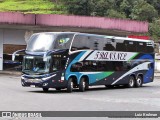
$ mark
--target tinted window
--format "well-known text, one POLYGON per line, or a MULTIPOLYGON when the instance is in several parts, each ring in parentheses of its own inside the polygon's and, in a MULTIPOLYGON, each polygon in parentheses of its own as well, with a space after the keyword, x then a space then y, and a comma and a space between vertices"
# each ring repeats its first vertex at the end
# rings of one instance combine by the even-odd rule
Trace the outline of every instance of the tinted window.
POLYGON ((66 62, 66 60, 65 59, 57 58, 53 57, 51 68, 51 72, 52 71, 64 70, 66 62))
POLYGON ((146 52, 146 43, 144 42, 137 42, 137 52, 146 52))
POLYGON ((149 42, 147 43, 145 44, 147 44, 146 47, 146 52, 149 53, 153 53, 154 52, 154 48, 153 43, 149 42))
POLYGON ((121 51, 125 52, 126 50, 126 45, 124 41, 125 40, 116 40, 116 51, 121 51))
POLYGON ((73 41, 71 51, 73 51, 85 49, 93 49, 93 45, 91 44, 92 40, 91 43, 89 39, 91 38, 87 36, 78 35, 76 36, 75 37, 73 41), (92 45, 92 46, 91 47, 91 45, 92 45))
POLYGON ((103 43, 103 39, 105 38, 98 36, 83 35, 76 35, 74 39, 72 44, 71 51, 81 50, 86 49, 98 50, 102 50, 103 46, 102 48, 103 43))
POLYGON ((131 69, 131 64, 127 62, 117 61, 85 61, 83 62, 78 62, 72 65, 71 67, 71 71, 74 72, 91 72, 106 71, 123 71, 131 69))
POLYGON ((113 41, 110 39, 107 40, 106 39, 104 45, 103 50, 110 51, 115 51, 115 43, 113 39, 113 41))
POLYGON ((136 52, 136 42, 134 41, 126 41, 127 52, 136 52))
POLYGON ((73 36, 72 34, 68 34, 64 35, 61 35, 57 36, 55 44, 55 47, 53 48, 58 49, 69 49, 70 47, 70 46, 73 36))

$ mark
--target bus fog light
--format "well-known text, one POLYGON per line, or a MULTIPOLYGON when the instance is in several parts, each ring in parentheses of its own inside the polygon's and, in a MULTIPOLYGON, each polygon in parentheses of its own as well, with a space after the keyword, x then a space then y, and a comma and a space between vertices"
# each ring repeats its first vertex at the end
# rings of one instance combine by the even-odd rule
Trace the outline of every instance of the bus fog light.
POLYGON ((43 86, 47 86, 49 84, 47 83, 43 83, 43 86))

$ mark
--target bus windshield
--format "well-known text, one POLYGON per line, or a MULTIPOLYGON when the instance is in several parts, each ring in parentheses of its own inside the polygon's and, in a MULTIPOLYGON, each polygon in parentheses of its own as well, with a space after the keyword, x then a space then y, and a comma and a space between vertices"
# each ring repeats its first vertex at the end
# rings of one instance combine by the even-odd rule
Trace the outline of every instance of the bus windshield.
POLYGON ((49 71, 49 67, 50 61, 49 57, 47 61, 43 61, 43 57, 28 56, 25 56, 24 58, 23 65, 24 63, 23 68, 23 70, 22 71, 27 74, 39 74, 48 73, 49 71))
POLYGON ((51 51, 55 49, 69 49, 70 47, 71 41, 73 37, 73 34, 63 34, 47 33, 39 33, 41 34, 36 34, 32 35, 32 36, 29 41, 27 45, 27 46, 26 50, 32 52, 45 52, 50 50, 51 51))
POLYGON ((27 49, 25 50, 29 51, 40 52, 44 52, 48 50, 52 50, 53 48, 54 38, 54 34, 42 33, 44 34, 36 34, 31 37, 27 45, 27 49))

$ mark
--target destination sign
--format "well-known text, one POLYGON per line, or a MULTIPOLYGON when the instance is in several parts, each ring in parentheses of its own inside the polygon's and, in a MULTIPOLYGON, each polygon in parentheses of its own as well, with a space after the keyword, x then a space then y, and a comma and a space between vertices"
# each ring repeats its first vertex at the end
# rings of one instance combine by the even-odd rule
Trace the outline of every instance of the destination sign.
POLYGON ((137 53, 127 52, 122 52, 108 51, 95 51, 85 60, 92 60, 107 61, 127 61, 131 59, 133 57, 137 55, 137 53))

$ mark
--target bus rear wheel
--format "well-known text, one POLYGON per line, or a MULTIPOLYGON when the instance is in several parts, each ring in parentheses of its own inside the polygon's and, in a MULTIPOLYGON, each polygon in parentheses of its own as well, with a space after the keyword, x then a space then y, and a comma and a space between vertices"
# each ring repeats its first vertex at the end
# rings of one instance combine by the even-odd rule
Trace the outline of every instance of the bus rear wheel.
POLYGON ((137 78, 135 83, 135 87, 141 87, 143 83, 143 77, 142 76, 138 76, 138 78, 137 78))
POLYGON ((84 92, 87 88, 88 90, 88 84, 86 82, 84 77, 83 76, 80 80, 79 86, 79 90, 82 92, 84 92))
POLYGON ((130 76, 127 87, 129 88, 133 88, 135 85, 135 78, 132 76, 130 76))
POLYGON ((67 88, 67 92, 72 92, 73 90, 74 82, 73 84, 73 79, 71 78, 68 79, 67 88))
POLYGON ((42 88, 44 92, 48 92, 49 88, 42 88))

